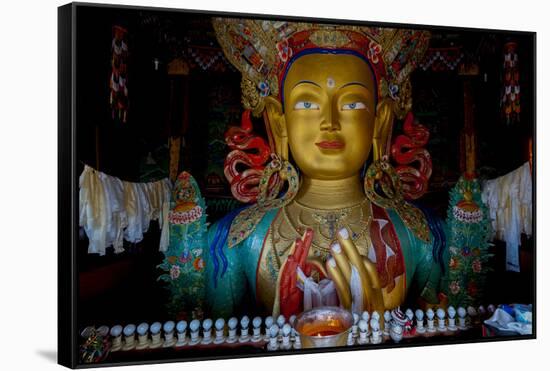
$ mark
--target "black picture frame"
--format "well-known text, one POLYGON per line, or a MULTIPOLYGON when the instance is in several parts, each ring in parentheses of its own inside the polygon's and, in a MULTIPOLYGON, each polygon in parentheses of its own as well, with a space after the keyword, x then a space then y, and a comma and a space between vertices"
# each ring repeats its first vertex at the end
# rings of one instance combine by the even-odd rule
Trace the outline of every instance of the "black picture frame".
MULTIPOLYGON (((537 146, 536 131, 536 33, 534 32, 437 26, 414 24, 405 24, 338 19, 322 19, 291 16, 166 8, 98 4, 77 2, 58 7, 58 363, 69 368, 101 367, 174 362, 253 357, 278 356, 278 355, 349 351, 364 349, 360 347, 348 347, 321 349, 307 349, 272 352, 252 352, 235 349, 221 354, 211 355, 206 352, 199 352, 194 356, 162 358, 151 357, 138 360, 130 359, 114 363, 82 364, 78 361, 79 342, 78 313, 78 275, 76 249, 78 237, 78 181, 77 134, 78 130, 76 97, 78 86, 76 70, 78 62, 76 52, 79 47, 77 28, 78 23, 77 10, 85 8, 95 8, 116 9, 120 11, 146 11, 184 13, 192 15, 232 17, 328 23, 339 23, 387 27, 453 31, 460 32, 489 32, 499 34, 515 35, 530 39, 533 53, 532 80, 530 92, 531 104, 530 114, 526 121, 531 122, 533 138, 532 149, 535 155, 537 146)), ((499 337, 493 338, 455 339, 428 341, 421 344, 384 344, 369 348, 374 349, 408 347, 516 340, 536 339, 537 317, 536 294, 533 298, 533 335, 499 337)), ((533 181, 533 292, 536 292, 537 223, 536 218, 536 156, 533 155, 532 177, 533 181)))

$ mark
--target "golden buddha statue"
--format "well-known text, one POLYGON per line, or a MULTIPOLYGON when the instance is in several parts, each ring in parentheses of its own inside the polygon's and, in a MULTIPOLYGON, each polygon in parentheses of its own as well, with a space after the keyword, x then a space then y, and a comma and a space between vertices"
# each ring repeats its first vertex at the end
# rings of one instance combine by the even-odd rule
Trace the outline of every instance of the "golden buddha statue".
MULTIPOLYGON (((302 235, 308 227, 313 229, 313 240, 308 259, 318 261, 319 271, 332 278, 340 289, 341 300, 350 305, 351 301, 350 284, 351 272, 348 268, 354 256, 367 257, 370 241, 368 228, 372 217, 371 202, 365 195, 359 173, 369 156, 372 145, 375 126, 375 106, 376 84, 373 74, 367 63, 357 56, 344 54, 309 54, 297 59, 288 71, 284 83, 284 115, 282 103, 270 96, 266 97, 266 110, 270 124, 277 129, 273 130, 276 143, 281 141, 281 156, 285 159, 287 142, 295 163, 300 170, 301 184, 294 199, 275 217, 268 234, 270 238, 261 259, 266 259, 271 254, 278 256, 280 261, 284 261, 294 240, 302 235), (353 239, 344 240, 337 232, 342 228, 352 233, 353 239), (336 267, 324 266, 331 253, 335 255, 336 267), (335 252, 330 246, 338 238, 343 251, 335 252)), ((389 293, 375 284, 378 278, 372 263, 367 259, 361 259, 359 273, 361 280, 382 291, 365 296, 375 295, 373 308, 380 310, 384 307, 394 308, 403 302, 405 294, 403 275, 397 277, 395 288, 389 293)), ((259 272, 259 280, 265 287, 259 290, 265 302, 271 307, 278 297, 272 292, 274 287, 267 274, 259 272)))
MULTIPOLYGON (((439 304, 446 253, 443 232, 426 219, 427 214, 405 200, 407 186, 389 162, 393 122, 396 116, 402 118, 411 108, 409 75, 426 48, 429 35, 421 31, 225 18, 214 18, 213 23, 217 37, 227 58, 242 74, 243 103, 246 110, 242 126, 228 130, 228 142, 233 149, 226 163, 226 171, 235 197, 251 205, 234 212, 209 227, 207 247, 201 250, 206 267, 195 292, 203 297, 201 310, 214 316, 230 316, 242 313, 242 303, 251 301, 259 314, 296 314, 304 309, 304 287, 306 281, 336 294, 338 304, 354 311, 393 309, 408 300, 433 305, 439 304), (263 117, 269 138, 269 145, 253 134, 250 116, 263 117), (238 170, 237 164, 250 166, 246 171, 238 170)), ((415 171, 427 183, 425 173, 415 171)))

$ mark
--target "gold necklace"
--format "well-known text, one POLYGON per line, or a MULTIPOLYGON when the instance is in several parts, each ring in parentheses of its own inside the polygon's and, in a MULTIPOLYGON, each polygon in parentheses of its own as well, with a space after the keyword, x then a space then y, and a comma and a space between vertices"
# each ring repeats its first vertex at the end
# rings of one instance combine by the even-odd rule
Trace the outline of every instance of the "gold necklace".
POLYGON ((351 237, 354 242, 358 240, 365 235, 369 228, 372 216, 372 212, 369 207, 368 219, 364 221, 364 212, 363 208, 368 199, 364 199, 361 203, 346 208, 333 210, 326 210, 313 208, 294 202, 300 209, 297 217, 297 221, 301 226, 295 225, 288 213, 287 205, 282 208, 284 219, 298 237, 302 237, 305 228, 312 227, 309 223, 302 221, 302 214, 304 210, 308 210, 311 214, 312 219, 316 221, 314 225, 314 239, 312 242, 316 255, 328 256, 330 253, 330 245, 335 239, 335 233, 343 227, 347 227, 351 232, 351 237), (360 211, 360 215, 357 222, 347 222, 347 220, 354 210, 359 207, 360 211), (361 224, 361 230, 358 232, 354 232, 350 225, 356 225, 361 224), (329 235, 324 234, 322 230, 324 225, 328 226, 329 235))

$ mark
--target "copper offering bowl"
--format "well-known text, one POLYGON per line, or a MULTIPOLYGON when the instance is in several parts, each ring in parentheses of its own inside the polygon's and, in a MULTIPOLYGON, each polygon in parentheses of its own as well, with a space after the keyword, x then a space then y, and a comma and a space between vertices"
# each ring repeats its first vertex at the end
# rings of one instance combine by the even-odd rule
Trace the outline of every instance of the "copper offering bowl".
POLYGON ((348 336, 353 324, 353 318, 352 313, 342 308, 331 306, 325 306, 323 307, 317 307, 303 312, 297 316, 295 323, 295 329, 300 337, 303 348, 336 347, 339 346, 345 346, 347 343, 348 336))

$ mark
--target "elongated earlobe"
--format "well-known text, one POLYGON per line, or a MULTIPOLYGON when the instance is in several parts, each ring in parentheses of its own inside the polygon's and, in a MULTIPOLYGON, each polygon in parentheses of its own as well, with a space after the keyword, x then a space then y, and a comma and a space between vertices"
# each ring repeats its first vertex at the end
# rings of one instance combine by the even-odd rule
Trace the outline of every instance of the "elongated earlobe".
POLYGON ((393 102, 390 98, 386 98, 378 103, 376 110, 375 125, 373 139, 373 153, 375 161, 380 159, 388 153, 390 143, 394 118, 393 102))
POLYGON ((278 156, 283 160, 288 160, 288 137, 285 117, 282 111, 282 105, 277 99, 271 96, 269 96, 264 98, 265 102, 264 118, 270 140, 278 156))

